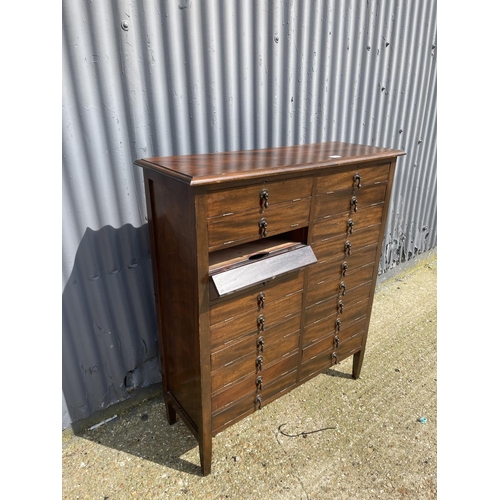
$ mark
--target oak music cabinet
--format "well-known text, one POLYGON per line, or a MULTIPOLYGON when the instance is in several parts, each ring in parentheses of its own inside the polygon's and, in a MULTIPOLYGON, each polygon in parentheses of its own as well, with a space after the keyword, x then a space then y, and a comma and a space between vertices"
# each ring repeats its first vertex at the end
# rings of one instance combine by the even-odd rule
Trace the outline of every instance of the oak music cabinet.
POLYGON ((229 426, 349 356, 353 356, 352 378, 360 377, 396 160, 403 151, 337 142, 324 143, 257 150, 143 159, 134 162, 143 169, 147 202, 163 389, 169 424, 175 423, 177 413, 199 441, 202 475, 210 474, 213 437, 229 426))

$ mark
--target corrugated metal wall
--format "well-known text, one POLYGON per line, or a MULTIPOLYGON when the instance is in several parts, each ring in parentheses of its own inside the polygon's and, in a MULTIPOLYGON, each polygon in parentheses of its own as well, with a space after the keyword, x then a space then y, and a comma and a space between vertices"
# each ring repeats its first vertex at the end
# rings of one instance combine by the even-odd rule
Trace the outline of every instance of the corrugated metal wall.
POLYGON ((134 159, 153 156, 247 149, 335 140, 404 149, 408 155, 399 159, 385 239, 385 246, 379 268, 380 273, 437 245, 436 208, 436 1, 266 1, 169 0, 96 2, 81 0, 64 0, 63 11, 63 427, 127 397, 131 389, 159 381, 152 280, 142 171, 133 165, 134 159))

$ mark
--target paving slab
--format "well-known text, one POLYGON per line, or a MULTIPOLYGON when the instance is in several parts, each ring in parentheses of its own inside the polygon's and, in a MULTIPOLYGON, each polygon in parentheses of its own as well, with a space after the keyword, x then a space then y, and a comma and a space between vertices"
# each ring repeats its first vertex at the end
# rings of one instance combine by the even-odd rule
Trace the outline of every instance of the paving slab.
POLYGON ((215 437, 213 441, 212 475, 204 477, 200 474, 198 444, 181 420, 169 427, 160 389, 133 407, 122 410, 116 405, 116 413, 76 434, 63 433, 62 458, 62 498, 107 500, 142 499, 340 499, 436 499, 437 492, 437 254, 434 253, 377 285, 363 368, 359 380, 351 379, 352 358, 339 364, 239 422, 215 437))

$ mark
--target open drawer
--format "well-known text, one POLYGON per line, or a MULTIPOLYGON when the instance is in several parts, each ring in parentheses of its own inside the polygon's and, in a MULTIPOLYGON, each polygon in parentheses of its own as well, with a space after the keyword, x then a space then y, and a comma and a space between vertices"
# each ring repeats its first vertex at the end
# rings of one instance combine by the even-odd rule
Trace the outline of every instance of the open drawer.
POLYGON ((311 247, 300 242, 291 241, 284 238, 276 237, 241 245, 231 248, 211 253, 209 261, 210 289, 210 299, 212 300, 230 295, 253 286, 264 283, 317 262, 316 257, 311 247))

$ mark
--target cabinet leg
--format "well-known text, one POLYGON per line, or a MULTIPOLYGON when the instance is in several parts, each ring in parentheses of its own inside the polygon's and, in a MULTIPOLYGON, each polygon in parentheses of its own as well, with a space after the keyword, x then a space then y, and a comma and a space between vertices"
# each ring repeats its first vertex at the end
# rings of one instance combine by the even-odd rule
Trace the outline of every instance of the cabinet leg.
POLYGON ((168 402, 167 405, 167 416, 168 422, 171 426, 172 425, 176 423, 176 413, 174 408, 168 402))
POLYGON ((353 379, 358 379, 360 375, 364 354, 364 349, 361 350, 354 354, 353 358, 353 362, 352 375, 353 379))
POLYGON ((210 438, 202 439, 199 446, 200 454, 201 471, 203 476, 209 475, 211 472, 212 450, 212 441, 211 436, 210 438))

